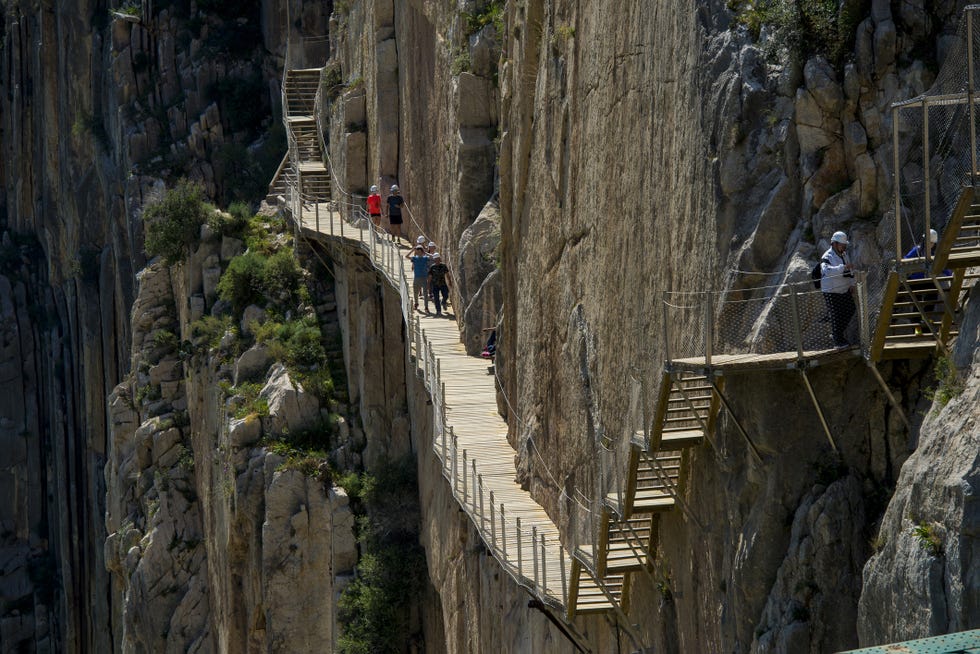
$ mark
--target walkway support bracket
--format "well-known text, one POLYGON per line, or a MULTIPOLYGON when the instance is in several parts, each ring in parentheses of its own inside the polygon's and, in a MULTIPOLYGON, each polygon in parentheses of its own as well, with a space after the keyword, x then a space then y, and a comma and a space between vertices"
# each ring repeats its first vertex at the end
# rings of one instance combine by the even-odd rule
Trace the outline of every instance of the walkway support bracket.
POLYGON ((873 375, 884 392, 891 405, 905 425, 910 434, 912 431, 912 426, 905 412, 895 396, 881 375, 875 362, 868 360, 867 363, 873 375))
POLYGON ((741 424, 732 409, 730 404, 712 375, 709 374, 707 378, 712 387, 728 413, 731 417, 736 426, 748 445, 751 453, 758 464, 762 464, 762 457, 747 432, 741 424))
POLYGON ((801 375, 805 387, 815 408, 822 426, 825 434, 829 442, 835 453, 840 453, 827 422, 822 409, 807 375, 806 368, 801 366, 798 369, 801 375))

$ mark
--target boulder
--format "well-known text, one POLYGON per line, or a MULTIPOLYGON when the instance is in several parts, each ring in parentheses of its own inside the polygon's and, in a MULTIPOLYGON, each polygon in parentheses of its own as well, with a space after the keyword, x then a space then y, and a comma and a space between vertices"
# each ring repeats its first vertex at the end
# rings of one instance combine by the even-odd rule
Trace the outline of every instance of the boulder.
POLYGON ((240 327, 242 335, 253 336, 252 328, 255 324, 260 325, 264 324, 268 319, 268 314, 264 309, 256 305, 252 304, 245 308, 240 322, 240 327))
POLYGON ((304 390, 301 384, 294 382, 285 366, 277 363, 270 373, 269 380, 260 392, 260 397, 267 399, 270 414, 263 420, 266 430, 273 434, 294 433, 314 426, 319 418, 319 402, 316 397, 304 390))
POLYGON ((237 386, 243 382, 258 379, 264 377, 273 361, 268 348, 260 344, 256 344, 240 356, 235 363, 234 372, 234 385, 237 386))
POLYGON ((222 262, 227 262, 244 252, 244 244, 240 239, 224 236, 221 241, 220 255, 222 262))

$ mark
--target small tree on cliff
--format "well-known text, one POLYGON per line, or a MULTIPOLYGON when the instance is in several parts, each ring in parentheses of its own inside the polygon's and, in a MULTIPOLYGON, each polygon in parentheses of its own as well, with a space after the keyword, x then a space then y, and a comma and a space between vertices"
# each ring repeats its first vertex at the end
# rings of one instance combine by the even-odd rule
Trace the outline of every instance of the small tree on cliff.
POLYGON ((143 217, 146 225, 145 250, 148 256, 162 256, 170 265, 180 261, 186 254, 190 246, 198 241, 201 226, 205 223, 208 215, 208 209, 205 202, 203 189, 199 185, 182 178, 175 187, 166 192, 162 199, 146 208, 143 217))

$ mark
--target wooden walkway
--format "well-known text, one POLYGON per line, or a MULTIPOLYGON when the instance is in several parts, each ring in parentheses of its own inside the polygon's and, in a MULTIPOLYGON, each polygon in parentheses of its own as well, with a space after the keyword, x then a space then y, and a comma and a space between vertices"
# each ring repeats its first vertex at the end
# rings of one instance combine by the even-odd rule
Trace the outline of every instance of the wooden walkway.
POLYGON ((561 545, 558 528, 540 505, 515 482, 515 451, 507 439, 508 427, 497 411, 495 378, 487 360, 466 355, 455 319, 413 312, 410 297, 411 262, 405 258, 408 246, 398 246, 369 226, 367 219, 357 221, 357 228, 322 203, 303 206, 302 232, 310 238, 336 237, 361 246, 375 267, 401 297, 409 357, 432 395, 435 439, 432 445, 456 500, 472 520, 487 548, 514 579, 545 603, 566 613, 570 559, 561 545))

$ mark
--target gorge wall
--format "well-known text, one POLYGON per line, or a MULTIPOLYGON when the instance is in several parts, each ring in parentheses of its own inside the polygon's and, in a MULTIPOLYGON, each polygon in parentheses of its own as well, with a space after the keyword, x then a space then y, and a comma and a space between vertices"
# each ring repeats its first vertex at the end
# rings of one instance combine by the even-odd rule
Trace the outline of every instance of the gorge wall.
MULTIPOLYGON (((793 42, 773 27, 754 34, 743 3, 545 0, 469 1, 255 2, 242 17, 175 2, 142 3, 140 21, 115 14, 100 0, 61 5, 7 0, 3 18, 0 305, 0 445, 10 454, 1 471, 0 554, 0 644, 28 651, 189 651, 314 650, 337 639, 336 595, 349 582, 357 555, 347 493, 317 476, 280 468, 284 457, 259 445, 255 421, 229 421, 217 380, 235 374, 231 362, 188 360, 155 332, 191 340, 190 324, 213 307, 214 284, 231 255, 219 244, 204 245, 184 267, 145 266, 141 209, 167 179, 189 175, 224 203, 238 198, 230 180, 255 177, 262 143, 271 144, 286 40, 329 33, 333 82, 326 112, 336 191, 399 183, 411 208, 410 231, 431 237, 455 269, 454 302, 468 349, 479 351, 483 327, 498 326, 499 404, 511 427, 518 477, 565 531, 576 493, 593 494, 597 441, 630 431, 630 376, 654 382, 664 356, 660 293, 800 281, 835 229, 849 231, 858 263, 880 266, 892 250, 888 105, 928 89, 948 48, 963 2, 847 2, 840 5, 838 35, 793 42), (236 122, 251 103, 259 110, 255 126, 236 122)), ((929 363, 892 363, 881 370, 914 423, 909 434, 862 363, 818 368, 812 379, 842 453, 836 462, 795 373, 749 374, 727 380, 734 411, 764 456, 755 462, 732 419, 722 417, 714 445, 701 447, 688 459, 687 511, 663 517, 656 569, 634 586, 630 617, 647 645, 666 652, 820 652, 977 626, 976 511, 980 314, 970 303, 953 359, 963 375, 959 394, 942 407, 925 396, 939 384, 929 363)), ((344 349, 344 422, 332 456, 356 470, 413 452, 418 462, 420 530, 428 578, 412 619, 413 647, 434 651, 569 651, 569 642, 500 571, 448 494, 429 449, 424 394, 406 372, 398 306, 357 254, 326 244, 335 326, 344 349)), ((601 652, 634 646, 614 622, 586 617, 577 626, 601 652)))

